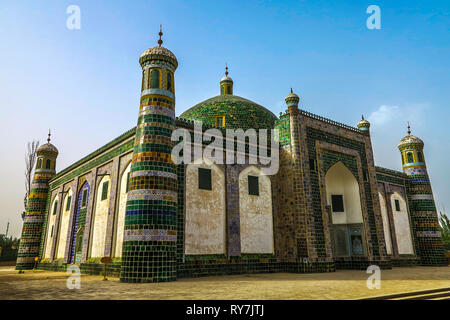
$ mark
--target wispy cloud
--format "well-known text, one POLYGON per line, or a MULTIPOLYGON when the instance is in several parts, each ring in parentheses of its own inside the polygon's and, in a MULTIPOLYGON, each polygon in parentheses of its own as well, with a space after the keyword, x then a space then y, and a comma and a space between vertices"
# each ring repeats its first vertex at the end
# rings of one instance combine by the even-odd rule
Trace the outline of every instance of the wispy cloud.
POLYGON ((396 119, 400 118, 401 115, 400 108, 397 106, 381 105, 378 110, 375 111, 369 116, 368 120, 374 125, 378 126, 382 126, 391 122, 396 119))
POLYGON ((371 113, 368 119, 374 127, 383 127, 400 124, 406 124, 407 121, 413 122, 416 125, 422 125, 427 112, 432 106, 428 103, 418 103, 404 106, 390 105, 382 105, 375 111, 371 113))

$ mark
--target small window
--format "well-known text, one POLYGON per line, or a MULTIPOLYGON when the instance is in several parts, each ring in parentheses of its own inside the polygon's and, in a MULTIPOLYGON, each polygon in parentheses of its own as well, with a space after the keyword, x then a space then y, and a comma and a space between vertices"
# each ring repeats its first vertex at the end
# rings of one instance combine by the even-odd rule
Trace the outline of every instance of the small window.
POLYGON ((310 168, 311 171, 315 171, 317 170, 316 165, 316 160, 314 158, 310 158, 309 160, 310 168))
POLYGON ((50 169, 51 167, 51 163, 50 159, 47 159, 46 162, 46 169, 50 169))
POLYGON ((368 171, 365 169, 363 169, 363 177, 364 181, 368 181, 368 171))
POLYGON ((413 156, 412 152, 408 152, 407 155, 407 159, 408 163, 412 163, 414 162, 413 160, 413 156))
POLYGON ((51 233, 50 237, 53 237, 54 233, 54 225, 52 225, 51 233))
POLYGON ((199 184, 199 189, 206 190, 212 190, 211 171, 210 169, 200 168, 198 168, 199 184))
POLYGON ((55 201, 54 204, 53 211, 53 215, 56 215, 57 211, 58 201, 55 201))
POLYGON ((153 69, 151 72, 151 84, 150 82, 151 88, 159 88, 159 81, 160 83, 159 76, 159 70, 153 69))
POLYGON ((66 210, 64 211, 69 211, 71 206, 72 196, 68 196, 66 206, 66 210))
POLYGON ((398 199, 395 199, 394 203, 395 201, 395 207, 396 211, 400 211, 400 204, 398 199))
POLYGON ((332 195, 332 211, 335 212, 344 212, 344 208, 343 195, 332 195))
POLYGON ((215 119, 215 126, 218 127, 225 127, 225 116, 216 116, 215 119))
POLYGON ((81 207, 85 207, 87 203, 87 189, 86 189, 84 190, 83 191, 81 205, 81 207))
POLYGON ((102 186, 102 192, 101 199, 102 201, 108 198, 108 191, 109 185, 109 181, 105 181, 102 186))
POLYGON ((402 164, 405 164, 404 155, 402 152, 401 156, 402 164))
POLYGON ((250 176, 249 174, 248 179, 248 191, 249 195, 252 195, 259 196, 259 180, 257 176, 250 176))
POLYGON ((231 87, 229 86, 227 86, 227 94, 231 94, 231 87))
POLYGON ((224 88, 222 85, 221 90, 221 95, 224 95, 224 88))
POLYGON ((170 73, 167 73, 167 90, 172 91, 172 77, 170 73))
POLYGON ((417 151, 418 161, 419 162, 424 162, 423 159, 422 153, 419 151, 418 153, 417 151))
POLYGON ((37 163, 37 167, 39 170, 42 166, 42 159, 39 159, 37 163))
POLYGON ((130 191, 129 190, 130 182, 130 173, 132 172, 128 172, 127 175, 127 179, 126 177, 127 181, 126 188, 126 192, 130 191))

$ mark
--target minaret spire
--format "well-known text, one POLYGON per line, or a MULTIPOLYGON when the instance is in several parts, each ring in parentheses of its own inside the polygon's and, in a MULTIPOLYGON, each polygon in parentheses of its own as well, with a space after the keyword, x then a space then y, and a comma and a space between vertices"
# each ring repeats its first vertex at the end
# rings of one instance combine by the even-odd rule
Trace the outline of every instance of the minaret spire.
POLYGON ((408 135, 411 135, 411 132, 409 120, 408 122, 408 135))
POLYGON ((159 38, 158 43, 160 48, 162 44, 163 43, 162 38, 163 33, 162 30, 162 23, 160 26, 159 38))
POLYGON ((227 64, 226 62, 226 67, 225 76, 228 77, 228 73, 229 75, 228 70, 227 64))
POLYGON ((51 139, 51 132, 49 128, 48 139, 47 137, 47 142, 50 143, 51 139))

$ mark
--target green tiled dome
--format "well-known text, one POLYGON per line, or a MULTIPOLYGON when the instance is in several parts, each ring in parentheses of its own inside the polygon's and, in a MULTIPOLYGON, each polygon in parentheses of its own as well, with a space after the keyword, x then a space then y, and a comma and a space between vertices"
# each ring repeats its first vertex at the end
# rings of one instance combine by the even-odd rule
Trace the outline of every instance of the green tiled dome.
POLYGON ((180 118, 193 121, 195 120, 202 121, 204 125, 211 126, 215 126, 216 116, 225 116, 225 128, 234 129, 241 129, 246 130, 251 128, 256 129, 272 129, 277 118, 272 112, 262 106, 251 101, 235 95, 225 94, 208 99, 200 103, 189 109, 180 115, 180 118))

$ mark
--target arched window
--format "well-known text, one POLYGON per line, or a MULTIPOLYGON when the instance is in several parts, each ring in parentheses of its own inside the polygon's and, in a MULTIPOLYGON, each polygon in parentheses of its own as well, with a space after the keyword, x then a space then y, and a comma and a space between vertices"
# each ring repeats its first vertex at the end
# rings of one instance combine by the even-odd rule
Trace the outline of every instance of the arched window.
POLYGON ((148 85, 147 86, 148 76, 148 69, 146 69, 143 71, 142 86, 142 90, 147 89, 148 85))
POLYGON ((167 90, 172 91, 172 77, 170 73, 167 73, 167 90))
POLYGON ((159 82, 160 82, 159 78, 160 74, 159 75, 159 70, 155 69, 154 68, 151 72, 151 88, 159 88, 159 82))
POLYGON ((39 159, 37 163, 37 169, 40 169, 42 166, 42 159, 39 159))
POLYGON ((424 162, 422 153, 419 151, 418 153, 417 151, 418 161, 419 162, 424 162))
POLYGON ((408 152, 407 155, 407 159, 408 163, 412 163, 414 162, 413 160, 413 156, 412 152, 408 152))
POLYGON ((46 169, 50 169, 51 167, 51 163, 50 159, 47 159, 46 162, 46 169))
POLYGON ((231 94, 231 88, 229 85, 227 88, 227 94, 231 94))
POLYGON ((405 164, 404 155, 402 152, 401 156, 402 164, 405 164))

